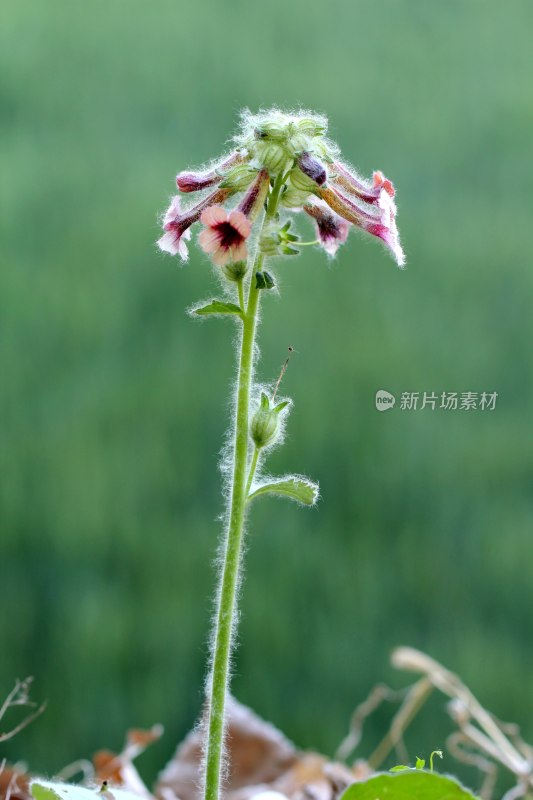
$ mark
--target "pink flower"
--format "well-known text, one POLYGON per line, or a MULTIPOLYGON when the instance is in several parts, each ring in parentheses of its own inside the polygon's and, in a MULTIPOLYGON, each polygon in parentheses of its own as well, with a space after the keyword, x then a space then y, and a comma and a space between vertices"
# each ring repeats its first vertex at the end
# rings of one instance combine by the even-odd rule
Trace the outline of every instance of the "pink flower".
POLYGON ((313 202, 307 204, 303 207, 305 212, 314 219, 317 236, 326 252, 331 256, 335 256, 338 247, 346 241, 349 231, 350 226, 347 221, 332 211, 325 204, 313 202))
POLYGON ((206 227, 200 234, 198 240, 203 250, 210 255, 214 263, 219 266, 244 260, 247 256, 247 250, 246 241, 251 231, 251 224, 247 217, 242 211, 235 209, 228 213, 222 206, 213 206, 204 210, 201 215, 200 220, 206 227))
POLYGON ((396 225, 396 206, 388 190, 378 178, 378 185, 374 187, 375 195, 372 202, 365 201, 361 196, 355 193, 351 198, 342 194, 337 187, 321 187, 318 191, 319 196, 327 203, 334 212, 357 227, 381 239, 391 252, 399 267, 405 265, 405 256, 401 246, 398 231, 396 225))
POLYGON ((391 181, 385 178, 382 173, 378 171, 373 173, 373 178, 372 182, 365 180, 355 173, 351 172, 348 168, 336 160, 333 164, 334 175, 332 177, 332 182, 338 186, 344 191, 351 195, 355 195, 361 199, 369 203, 376 203, 382 190, 388 193, 391 198, 395 196, 395 191, 391 181))
POLYGON ((207 208, 202 214, 200 220, 207 227, 199 234, 199 242, 204 252, 210 254, 214 263, 219 266, 244 260, 247 256, 246 239, 250 236, 252 222, 263 206, 269 186, 269 176, 267 170, 261 170, 236 209, 229 212, 219 206, 207 208))
POLYGON ((187 210, 182 210, 179 196, 173 197, 170 205, 164 216, 163 223, 164 234, 157 242, 158 247, 163 251, 175 255, 179 255, 183 262, 188 261, 188 249, 185 243, 190 237, 190 226, 200 219, 202 212, 209 207, 222 202, 229 196, 230 191, 225 189, 218 189, 195 206, 187 210))

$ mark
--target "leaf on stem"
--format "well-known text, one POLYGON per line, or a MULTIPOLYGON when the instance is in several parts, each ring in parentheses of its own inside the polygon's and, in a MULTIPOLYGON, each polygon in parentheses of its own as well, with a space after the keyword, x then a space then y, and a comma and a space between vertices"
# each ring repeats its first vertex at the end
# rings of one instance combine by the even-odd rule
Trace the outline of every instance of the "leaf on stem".
POLYGON ((414 800, 418 798, 425 800, 476 800, 475 796, 459 784, 455 779, 435 773, 415 769, 392 774, 381 774, 364 781, 352 784, 341 796, 341 800, 396 800, 414 800))
POLYGON ((191 315, 207 316, 210 315, 237 315, 242 317, 242 311, 240 307, 233 303, 217 300, 212 300, 211 302, 205 305, 197 307, 193 307, 190 311, 191 315))
POLYGON ((306 479, 292 476, 261 485, 249 495, 248 501, 265 494, 266 495, 270 494, 289 498, 301 504, 310 506, 314 505, 318 498, 319 493, 319 489, 318 485, 306 479))

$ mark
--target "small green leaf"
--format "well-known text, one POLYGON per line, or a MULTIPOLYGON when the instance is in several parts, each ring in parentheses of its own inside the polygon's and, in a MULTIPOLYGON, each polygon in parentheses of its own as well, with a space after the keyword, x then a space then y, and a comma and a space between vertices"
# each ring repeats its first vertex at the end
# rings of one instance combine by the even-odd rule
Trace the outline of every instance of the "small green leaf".
POLYGON ((290 219, 285 222, 281 229, 282 232, 287 232, 290 228, 292 224, 292 220, 290 219))
POLYGON ((214 300, 207 304, 207 305, 192 309, 192 313, 200 316, 215 315, 235 315, 242 316, 242 312, 239 306, 233 303, 216 300, 214 300))
POLYGON ((433 763, 434 759, 434 756, 437 756, 443 759, 443 754, 442 750, 438 749, 439 750, 434 750, 430 755, 430 771, 433 772, 434 767, 433 763))
POLYGON ((286 246, 282 248, 282 252, 286 255, 299 255, 300 251, 287 245, 288 246, 286 246))
POLYGON ((412 768, 406 765, 396 765, 390 769, 390 772, 399 772, 412 769, 412 768))
POLYGON ((394 774, 380 774, 365 781, 355 783, 348 787, 339 800, 476 800, 475 796, 459 784, 455 779, 438 774, 419 770, 408 769, 394 774))
POLYGON ((31 792, 35 800, 58 800, 60 796, 52 789, 37 783, 32 783, 31 788, 31 792))
POLYGON ((251 500, 262 495, 271 494, 286 497, 304 505, 314 505, 318 497, 319 490, 317 485, 303 478, 290 477, 259 486, 255 491, 250 494, 248 499, 251 500))
POLYGON ((101 792, 93 789, 88 789, 79 785, 47 781, 38 779, 31 783, 31 794, 35 800, 94 800, 101 797, 111 800, 139 800, 139 796, 127 791, 121 789, 111 788, 101 792))
POLYGON ((425 766, 425 760, 418 757, 417 757, 415 765, 416 770, 423 770, 425 766))
POLYGON ((273 410, 278 414, 283 410, 289 405, 290 401, 286 400, 288 401, 283 401, 278 404, 273 410))

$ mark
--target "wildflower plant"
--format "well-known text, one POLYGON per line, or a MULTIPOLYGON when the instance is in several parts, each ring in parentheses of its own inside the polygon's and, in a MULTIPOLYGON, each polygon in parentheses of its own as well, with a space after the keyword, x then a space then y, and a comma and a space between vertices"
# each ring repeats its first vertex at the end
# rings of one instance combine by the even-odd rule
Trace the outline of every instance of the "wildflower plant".
POLYGON ((290 399, 277 397, 279 382, 273 388, 254 383, 255 341, 260 301, 275 285, 276 279, 271 264, 299 255, 304 247, 316 245, 332 258, 354 227, 382 241, 400 268, 406 263, 397 230, 393 184, 378 171, 367 181, 340 159, 338 147, 327 137, 327 119, 309 112, 287 113, 274 109, 254 115, 245 110, 231 151, 201 172, 182 171, 176 178, 178 190, 163 218, 163 234, 157 243, 160 249, 187 261, 191 227, 198 222, 202 227, 197 240, 222 279, 224 296, 191 308, 193 316, 231 316, 238 325, 239 350, 230 461, 226 472, 228 485, 225 525, 219 560, 220 570, 212 638, 210 667, 207 679, 203 781, 206 800, 218 800, 226 768, 224 753, 225 710, 236 621, 245 523, 248 510, 257 497, 267 494, 284 496, 311 507, 318 498, 318 485, 299 475, 289 475, 274 479, 263 477, 261 472, 271 448, 280 442, 290 407, 290 399), (298 213, 310 219, 316 238, 305 242, 293 229, 293 219, 298 213), (181 197, 192 194, 200 197, 196 203, 185 203, 181 197))

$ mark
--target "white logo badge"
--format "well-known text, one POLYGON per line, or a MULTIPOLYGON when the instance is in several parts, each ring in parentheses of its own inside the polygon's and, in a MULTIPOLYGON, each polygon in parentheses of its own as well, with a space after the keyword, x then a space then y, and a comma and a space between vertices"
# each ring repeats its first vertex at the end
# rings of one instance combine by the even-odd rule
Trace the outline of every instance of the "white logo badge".
POLYGON ((385 411, 393 408, 395 404, 396 400, 394 395, 383 389, 381 389, 376 392, 375 401, 375 406, 378 411, 385 411))

